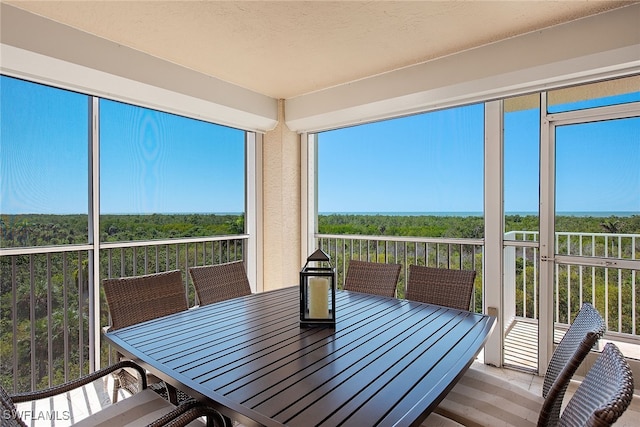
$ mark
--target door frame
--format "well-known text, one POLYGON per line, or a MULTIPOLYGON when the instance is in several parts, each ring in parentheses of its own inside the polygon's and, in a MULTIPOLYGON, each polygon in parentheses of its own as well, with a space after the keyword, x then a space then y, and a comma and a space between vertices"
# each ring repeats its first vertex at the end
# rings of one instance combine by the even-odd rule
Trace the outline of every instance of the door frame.
POLYGON ((611 120, 640 117, 640 102, 601 107, 558 113, 547 113, 547 97, 545 91, 541 95, 540 175, 540 245, 539 328, 538 371, 540 375, 544 375, 554 349, 554 290, 556 265, 574 265, 601 266, 640 270, 640 260, 629 260, 599 257, 588 257, 573 255, 557 255, 555 245, 555 162, 556 128, 565 125, 583 124, 611 120))

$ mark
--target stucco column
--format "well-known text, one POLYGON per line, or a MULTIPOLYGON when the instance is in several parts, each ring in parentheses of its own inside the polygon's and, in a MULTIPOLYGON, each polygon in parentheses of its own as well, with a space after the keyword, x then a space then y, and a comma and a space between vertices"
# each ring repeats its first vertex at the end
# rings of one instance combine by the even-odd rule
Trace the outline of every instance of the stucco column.
POLYGON ((299 136, 285 126, 284 109, 284 100, 280 100, 278 107, 278 126, 264 135, 263 154, 263 217, 264 291, 298 284, 301 265, 300 254, 301 235, 300 218, 300 149, 299 136))

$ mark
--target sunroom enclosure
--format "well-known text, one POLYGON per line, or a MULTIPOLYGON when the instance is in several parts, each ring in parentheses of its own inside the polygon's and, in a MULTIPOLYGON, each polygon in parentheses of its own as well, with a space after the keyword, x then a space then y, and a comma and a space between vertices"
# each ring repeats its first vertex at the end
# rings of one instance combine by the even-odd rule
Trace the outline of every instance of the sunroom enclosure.
MULTIPOLYGON (((56 223, 37 225, 51 228, 54 245, 42 246, 43 241, 33 236, 43 232, 20 220, 20 215, 3 215, 3 240, 1 249, 3 334, 2 378, 5 386, 15 390, 35 389, 69 379, 96 366, 110 364, 112 355, 100 342, 100 328, 108 323, 107 305, 91 285, 102 278, 145 274, 176 269, 182 270, 191 306, 196 304, 192 286, 186 274, 188 267, 243 259, 255 269, 251 250, 253 238, 242 223, 236 235, 206 236, 97 242, 93 244, 62 244, 55 234, 56 223)), ((637 309, 637 294, 640 290, 640 236, 637 211, 625 216, 613 215, 619 229, 625 224, 632 232, 605 228, 616 227, 612 218, 591 220, 603 228, 603 232, 556 231, 553 244, 558 258, 587 256, 587 260, 571 259, 555 266, 552 283, 554 331, 557 340, 584 300, 593 302, 606 319, 609 327, 607 339, 639 345, 637 309)), ((473 220, 475 237, 446 233, 442 236, 414 236, 386 235, 393 225, 378 227, 379 234, 340 234, 314 233, 311 248, 320 247, 330 255, 338 271, 339 284, 343 283, 349 259, 403 264, 397 296, 403 298, 409 264, 418 264, 451 268, 474 269, 478 272, 473 308, 479 312, 487 310, 486 295, 493 287, 485 281, 484 267, 487 259, 484 230, 485 213, 473 220)), ((505 222, 503 265, 504 280, 502 313, 504 324, 503 365, 537 371, 537 326, 542 290, 540 237, 538 215, 534 212, 528 216, 534 230, 514 230, 514 221, 524 221, 519 215, 505 222), (511 334, 520 330, 518 324, 533 325, 534 330, 514 345, 511 334)), ((611 108, 616 117, 639 117, 638 91, 614 96, 607 106, 583 111, 582 116, 611 118, 611 108)), ((311 182, 316 182, 320 167, 330 167, 316 159, 320 135, 307 136, 307 161, 311 182)), ((90 220, 102 236, 117 232, 117 225, 100 226, 101 222, 111 223, 109 217, 95 213, 90 220)), ((246 164, 253 164, 255 137, 251 134, 244 140, 246 164)), ((318 230, 318 208, 310 202, 312 228, 318 230)), ((625 151, 636 163, 640 142, 631 140, 632 151, 625 151)), ((309 194, 323 192, 316 183, 309 194)), ((640 128, 636 119, 632 132, 637 135, 640 128)), ((485 128, 491 128, 490 119, 485 113, 485 128)), ((631 76, 625 83, 634 82, 639 78, 631 76)), ((101 180, 97 173, 91 175, 93 180, 101 180)), ((96 191, 93 196, 98 197, 105 191, 96 191)), ((638 353, 628 352, 628 357, 636 357, 638 353)), ((640 195, 626 194, 633 200, 640 195)), ((365 229, 370 229, 372 223, 365 223, 365 229)), ((8 157, 5 164, 13 164, 8 157)), ((256 275, 250 274, 254 284, 256 275)))
MULTIPOLYGON (((609 325, 609 334, 619 341, 638 328, 634 311, 638 281, 638 210, 640 195, 634 187, 640 178, 636 166, 639 146, 638 77, 616 80, 485 103, 484 214, 467 216, 468 225, 440 223, 430 217, 429 211, 440 211, 442 216, 465 217, 465 211, 482 211, 482 205, 465 203, 475 183, 468 171, 483 168, 467 158, 474 152, 473 135, 461 134, 458 129, 473 129, 473 116, 462 112, 425 122, 437 126, 440 120, 453 128, 443 138, 439 131, 423 125, 411 135, 426 142, 407 144, 396 126, 394 134, 371 137, 371 132, 351 129, 345 132, 358 148, 348 157, 363 160, 353 164, 311 151, 309 157, 318 156, 318 174, 323 175, 323 165, 332 170, 333 178, 319 178, 314 189, 320 193, 313 198, 317 211, 332 210, 333 199, 343 198, 347 211, 359 211, 351 200, 362 198, 361 193, 374 200, 360 202, 375 207, 379 200, 396 201, 404 186, 411 189, 412 198, 390 206, 386 224, 374 218, 386 214, 370 207, 371 220, 368 227, 357 214, 349 225, 349 214, 336 219, 334 230, 355 230, 360 233, 410 235, 418 221, 403 220, 406 226, 399 228, 397 218, 422 218, 421 236, 433 238, 419 243, 396 242, 393 237, 369 236, 364 244, 356 237, 326 236, 335 240, 325 246, 336 253, 337 260, 362 257, 385 262, 413 263, 451 268, 473 268, 484 272, 482 284, 478 283, 476 310, 496 313, 501 317, 504 333, 503 341, 495 347, 503 350, 489 363, 535 369, 545 367, 545 337, 560 338, 563 329, 575 315, 583 302, 589 301, 601 310, 609 325), (487 252, 488 226, 493 221, 498 222, 501 232, 500 278, 487 279, 486 263, 496 256, 487 252), (617 149, 628 154, 628 159, 614 161, 616 172, 606 172, 603 161, 617 149), (365 151, 376 151, 386 137, 387 147, 382 160, 376 164, 365 151), (547 324, 530 323, 526 319, 537 319, 548 309, 554 321, 547 324), (511 341, 525 326, 529 334, 526 344, 511 341), (464 246, 479 236, 484 236, 482 251, 464 246), (418 163, 409 158, 400 166, 395 159, 404 152, 408 156, 418 156, 418 163), (408 206, 426 206, 421 213, 410 213, 408 206), (451 238, 462 239, 459 248, 451 249, 451 238), (497 170, 501 174, 495 182, 490 182, 490 175, 497 170), (500 199, 497 205, 486 202, 497 195, 500 199), (439 153, 420 157, 417 145, 426 153, 439 153), (494 151, 490 146, 496 141, 502 141, 494 151), (458 146, 448 153, 444 145, 458 146), (371 246, 383 248, 380 256, 371 246), (334 178, 345 190, 332 185, 334 178), (540 334, 540 347, 534 337, 540 334), (628 130, 619 133, 619 125, 628 130), (394 180, 394 171, 401 179, 394 180)), ((330 131, 326 139, 349 143, 348 137, 330 135, 339 131, 330 131)), ((628 356, 637 357, 637 350, 630 345, 628 356)), ((316 143, 322 148, 324 136, 321 132, 316 143)), ((402 295, 404 276, 399 288, 402 295)))
MULTIPOLYGON (((105 242, 99 241, 101 196, 98 145, 99 124, 87 116, 86 158, 66 159, 65 168, 75 171, 85 190, 87 241, 71 243, 52 228, 43 230, 60 240, 41 246, 28 245, 29 224, 11 223, 12 245, 0 244, 1 329, 0 380, 10 390, 26 390, 58 383, 109 362, 109 355, 99 337, 106 320, 106 307, 100 299, 100 279, 180 268, 185 276, 185 287, 194 295, 185 273, 188 266, 244 259, 255 292, 296 284, 298 270, 311 250, 321 245, 331 254, 343 275, 347 258, 402 262, 401 281, 406 279, 406 265, 413 262, 478 269, 475 309, 497 314, 501 322, 485 348, 485 360, 493 365, 508 364, 506 333, 521 319, 537 319, 533 339, 540 342, 532 366, 541 374, 551 351, 555 327, 569 322, 580 302, 596 296, 596 304, 608 321, 610 339, 637 342, 638 228, 620 230, 639 210, 618 223, 607 216, 607 230, 558 230, 560 203, 573 192, 588 201, 591 194, 556 177, 556 167, 567 168, 565 137, 573 126, 632 119, 636 132, 639 110, 638 5, 371 78, 293 99, 275 100, 103 41, 2 4, 1 76, 71 91, 89 98, 89 112, 101 98, 226 126, 243 134, 244 223, 230 235, 153 236, 105 242), (353 234, 324 233, 319 228, 318 179, 324 165, 315 158, 321 133, 359 124, 473 105, 482 107, 481 158, 476 159, 481 167, 481 234, 462 236, 394 236, 384 232, 353 234), (546 105, 557 105, 549 93, 560 88, 579 88, 595 82, 627 82, 627 90, 614 93, 636 96, 623 104, 605 105, 578 111, 551 111, 546 105), (509 130, 509 112, 540 110, 533 123, 533 156, 523 156, 524 163, 505 162, 513 140, 509 130), (507 221, 509 196, 520 192, 537 199, 535 227, 517 227, 507 221), (508 185, 526 163, 538 165, 535 189, 508 185), (520 108, 507 105, 512 100, 527 101, 520 108), (594 25, 600 29, 596 43, 592 38, 594 25), (96 57, 116 59, 101 62, 96 57)), ((638 178, 625 162, 640 163, 635 150, 618 157, 629 180, 616 182, 612 192, 637 203, 638 194, 631 186, 638 178)), ((595 155, 580 162, 597 179, 606 169, 590 164, 595 155)), ((3 203, 17 190, 3 182, 0 212, 4 218, 3 203)), ((178 181, 177 193, 195 184, 187 179, 178 181)), ((42 200, 39 191, 21 194, 32 200, 42 200)), ((12 173, 9 168, 2 148, 2 173, 12 173)), ((12 106, 2 93, 3 113, 12 106)), ((573 100, 601 97, 594 93, 573 100)))

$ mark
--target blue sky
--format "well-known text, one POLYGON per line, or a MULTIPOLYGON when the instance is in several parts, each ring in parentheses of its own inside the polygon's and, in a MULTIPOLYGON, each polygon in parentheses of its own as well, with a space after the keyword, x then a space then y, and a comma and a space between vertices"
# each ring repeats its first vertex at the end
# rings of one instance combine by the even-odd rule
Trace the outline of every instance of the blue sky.
MULTIPOLYGON (((474 105, 320 133, 319 138, 319 212, 482 212, 483 205, 483 105, 474 105)), ((244 212, 244 132, 229 128, 104 100, 100 102, 101 116, 101 213, 122 213, 244 212)), ((63 214, 88 212, 87 180, 88 174, 88 96, 0 77, 0 213, 44 213, 63 214)), ((564 212, 585 211, 640 211, 640 117, 601 123, 558 128, 557 137, 557 209, 564 212)), ((507 212, 536 212, 538 208, 539 139, 539 111, 535 109, 508 113, 505 119, 505 208, 507 212)), ((626 101, 640 99, 638 92, 625 97, 626 101)))
MULTIPOLYGON (((102 99, 100 103, 100 133, 101 213, 121 213, 244 212, 244 132, 234 129, 102 99)), ((1 77, 0 178, 0 213, 42 213, 65 214, 88 212, 88 96, 1 77)))
POLYGON ((565 126, 557 129, 556 138, 556 211, 585 211, 600 210, 640 212, 640 117, 620 120, 577 125, 565 126))
POLYGON ((326 132, 319 135, 319 212, 427 212, 452 211, 473 212, 483 210, 483 106, 477 105, 445 111, 412 116, 399 119, 326 132))
POLYGON ((101 212, 106 213, 179 213, 244 212, 244 132, 234 129, 104 100, 100 105, 102 118, 100 131, 101 151, 101 212))
POLYGON ((53 91, 43 86, 25 83, 18 80, 0 77, 0 213, 87 213, 87 144, 88 126, 86 97, 66 91, 53 91))
MULTIPOLYGON (((319 211, 323 213, 336 212, 483 212, 483 105, 474 105, 326 132, 319 134, 319 211)), ((640 212, 640 118, 634 118, 588 124, 558 127, 556 137, 556 211, 561 212, 640 212)), ((504 177, 504 200, 506 212, 538 212, 539 198, 539 108, 507 113, 505 118, 504 177)), ((630 95, 560 106, 566 108, 585 108, 615 102, 640 101, 640 91, 630 95)))

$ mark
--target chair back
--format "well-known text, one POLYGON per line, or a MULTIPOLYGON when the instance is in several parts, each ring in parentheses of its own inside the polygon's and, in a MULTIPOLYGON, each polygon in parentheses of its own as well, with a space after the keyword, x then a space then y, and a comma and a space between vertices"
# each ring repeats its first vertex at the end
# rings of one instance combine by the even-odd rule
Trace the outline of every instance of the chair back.
POLYGON ((27 427, 25 422, 21 419, 20 414, 17 410, 14 403, 9 395, 5 389, 0 385, 0 423, 2 427, 27 427))
POLYGON ((608 343, 575 392, 560 417, 559 426, 610 426, 619 418, 630 405, 634 391, 633 376, 629 365, 620 351, 614 344, 608 343))
POLYGON ((344 289, 349 291, 353 291, 391 297, 395 297, 395 294, 401 266, 400 264, 393 264, 379 263, 356 260, 350 260, 345 278, 344 289))
POLYGON ((448 307, 463 310, 470 310, 474 284, 476 273, 474 270, 458 270, 414 265, 410 265, 407 289, 405 295, 406 299, 448 307))
POLYGON ((251 294, 251 290, 245 267, 243 261, 236 261, 222 264, 193 267, 189 268, 189 273, 194 284, 200 305, 205 305, 251 294))
POLYGON ((549 363, 543 384, 542 396, 546 399, 541 409, 538 426, 547 425, 552 426, 557 425, 560 414, 562 402, 569 382, 582 362, 603 335, 606 329, 605 321, 590 303, 584 303, 573 322, 556 348, 549 363))
POLYGON ((102 280, 112 322, 109 330, 115 330, 149 320, 186 310, 188 307, 185 288, 180 270, 170 271, 140 276, 106 279, 102 280))

